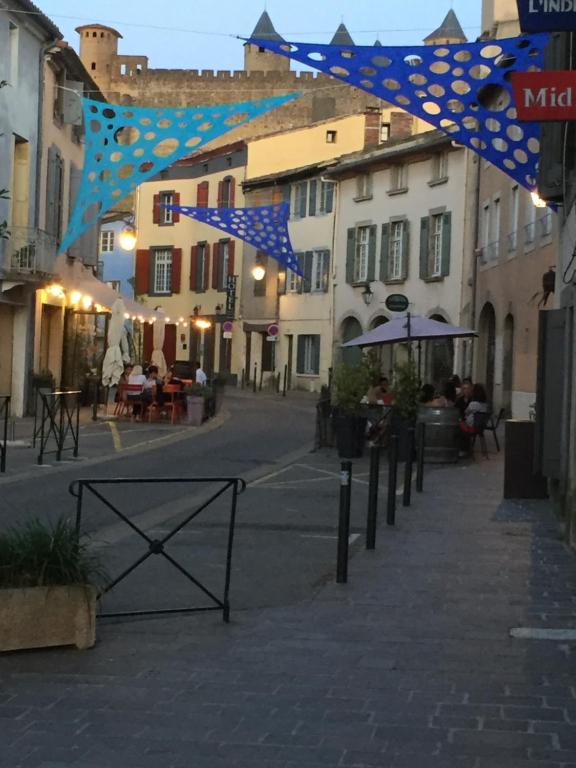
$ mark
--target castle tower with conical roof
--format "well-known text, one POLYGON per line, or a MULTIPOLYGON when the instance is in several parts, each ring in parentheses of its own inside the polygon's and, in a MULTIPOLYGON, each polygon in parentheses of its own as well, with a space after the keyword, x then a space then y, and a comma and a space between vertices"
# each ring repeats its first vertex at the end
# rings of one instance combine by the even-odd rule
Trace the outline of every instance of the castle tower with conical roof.
POLYGON ((451 8, 442 23, 438 28, 425 38, 423 42, 427 45, 442 45, 468 42, 463 30, 455 13, 451 8))
MULTIPOLYGON (((249 43, 245 43, 244 48, 244 68, 246 72, 290 72, 290 59, 286 57, 277 55, 258 46, 249 43)), ((273 40, 280 41, 283 39, 276 31, 268 13, 265 10, 260 17, 250 37, 265 40, 273 40)))
POLYGON ((344 23, 340 23, 330 43, 332 45, 342 45, 351 46, 355 44, 348 30, 344 23))

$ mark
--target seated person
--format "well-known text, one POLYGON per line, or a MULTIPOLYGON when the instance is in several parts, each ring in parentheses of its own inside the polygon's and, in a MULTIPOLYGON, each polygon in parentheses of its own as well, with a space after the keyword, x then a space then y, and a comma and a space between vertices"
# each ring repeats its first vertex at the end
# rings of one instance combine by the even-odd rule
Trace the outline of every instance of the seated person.
POLYGON ((366 398, 369 404, 373 405, 378 404, 390 404, 385 401, 390 400, 390 395, 388 392, 388 379, 385 377, 380 377, 368 391, 366 398))
POLYGON ((473 387, 470 401, 465 410, 464 419, 460 424, 462 431, 469 434, 473 434, 476 430, 476 414, 487 414, 489 411, 486 392, 482 384, 475 384, 473 387))
POLYGON ((128 383, 129 378, 133 371, 133 366, 130 362, 124 365, 124 370, 120 377, 116 391, 115 396, 115 402, 119 402, 121 398, 120 390, 121 386, 128 383))
POLYGON ((163 382, 164 385, 175 385, 182 386, 182 380, 174 375, 174 366, 171 366, 164 377, 163 382))
POLYGON ((148 369, 148 374, 143 385, 142 399, 144 403, 144 415, 149 406, 155 401, 161 408, 164 403, 163 389, 162 382, 159 376, 159 368, 155 365, 150 365, 148 369))
POLYGON ((443 408, 450 407, 454 407, 456 402, 456 389, 454 385, 450 380, 443 385, 442 394, 436 398, 433 403, 434 406, 443 408))
POLYGON ((435 407, 435 389, 433 385, 429 384, 424 384, 421 389, 420 404, 426 407, 435 407))
POLYGON ((471 400, 473 388, 472 380, 468 378, 463 380, 460 395, 456 400, 456 407, 458 408, 462 421, 464 418, 466 409, 471 400))
POLYGON ((448 382, 454 385, 456 393, 456 397, 459 397, 461 393, 462 382, 460 378, 457 374, 453 374, 448 380, 448 382))
MULTIPOLYGON (((127 383, 132 386, 138 386, 140 387, 139 391, 129 392, 127 395, 127 400, 141 400, 143 387, 146 381, 146 377, 143 373, 141 365, 137 365, 133 366, 132 370, 127 379, 127 383)), ((133 416, 136 416, 140 414, 140 405, 136 403, 133 407, 133 416)))

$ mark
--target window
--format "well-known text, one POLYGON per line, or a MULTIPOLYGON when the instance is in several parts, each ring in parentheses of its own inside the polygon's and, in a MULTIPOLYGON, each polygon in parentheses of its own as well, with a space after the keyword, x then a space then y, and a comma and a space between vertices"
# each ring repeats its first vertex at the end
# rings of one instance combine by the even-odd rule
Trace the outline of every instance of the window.
POLYGON ((500 198, 496 197, 493 201, 493 212, 492 221, 493 229, 492 234, 493 254, 493 258, 498 258, 499 254, 500 229, 501 225, 501 213, 500 198))
POLYGON ((153 291, 155 295, 164 294, 170 294, 172 290, 172 251, 168 249, 153 251, 153 291))
POLYGON ((330 252, 327 250, 317 250, 312 253, 311 264, 311 278, 310 291, 314 293, 327 292, 328 286, 330 252))
POLYGON ((297 373, 303 375, 318 375, 320 367, 320 335, 300 335, 298 338, 297 363, 297 373))
POLYGON ((355 201, 363 200, 371 198, 372 194, 372 178, 371 174, 366 173, 360 174, 357 178, 357 188, 355 201))
POLYGON ((334 202, 335 183, 331 182, 321 182, 320 193, 320 203, 319 214, 325 214, 333 212, 334 202))
POLYGON ((337 142, 337 131, 335 130, 327 130, 326 133, 326 143, 333 144, 337 142))
MULTIPOLYGON (((294 270, 287 270, 286 291, 288 293, 302 293, 302 279, 294 270)), ((302 270, 303 270, 304 260, 304 254, 299 252, 295 252, 295 256, 302 270)))
POLYGON ((293 207, 292 209, 294 218, 302 218, 306 217, 307 210, 308 182, 301 182, 294 185, 293 192, 293 207))
POLYGON ((542 237, 549 237, 552 233, 552 225, 553 221, 551 208, 544 208, 543 214, 539 221, 540 229, 540 233, 542 237))
POLYGON ((443 214, 432 215, 430 261, 430 271, 429 273, 431 277, 439 277, 442 273, 442 249, 443 227, 443 214))
POLYGON ((407 166, 404 164, 395 165, 391 170, 391 192, 395 192, 402 191, 407 189, 407 166))
POLYGON ((526 245, 530 246, 534 243, 536 232, 536 206, 529 200, 528 204, 527 217, 527 223, 525 226, 525 235, 524 239, 526 245))
POLYGON ((17 26, 11 22, 9 22, 9 81, 11 86, 16 87, 18 83, 19 55, 19 31, 17 26))
POLYGON ((227 287, 227 278, 229 274, 230 256, 230 240, 224 240, 219 243, 218 274, 218 285, 217 289, 220 291, 226 291, 227 287))
POLYGON ((487 248, 490 243, 491 229, 490 203, 485 203, 483 207, 482 220, 482 246, 484 249, 487 248))
POLYGON ((518 237, 517 232, 518 228, 519 208, 519 185, 514 185, 511 189, 510 221, 510 232, 508 236, 508 251, 514 251, 517 247, 517 243, 518 237))
POLYGON ((403 261, 404 231, 405 221, 392 222, 390 230, 389 261, 388 280, 398 280, 402 278, 403 274, 403 261))
POLYGON ((366 282, 368 278, 369 245, 370 233, 370 226, 362 226, 357 228, 356 235, 356 243, 353 280, 355 283, 366 282))
POLYGON ((160 192, 160 224, 165 225, 172 225, 174 222, 173 215, 173 211, 162 206, 169 205, 173 205, 174 196, 172 192, 160 192))
POLYGON ((94 71, 96 70, 96 64, 97 63, 93 62, 91 64, 91 70, 94 71))
POLYGON ((207 242, 198 243, 197 259, 196 268, 197 268, 196 275, 196 291, 204 291, 208 282, 209 260, 209 251, 207 242))
POLYGON ((112 252, 114 249, 114 245, 115 235, 114 231, 111 230, 107 231, 102 231, 100 234, 100 253, 108 252, 112 252))
POLYGON ((391 123, 382 123, 381 127, 380 138, 381 143, 387 142, 390 138, 391 132, 391 123))
POLYGON ((432 162, 432 182, 438 182, 445 181, 448 176, 448 152, 441 152, 434 155, 432 162))
POLYGON ((220 182, 219 189, 219 194, 218 207, 225 208, 234 207, 234 179, 231 177, 226 177, 220 182))

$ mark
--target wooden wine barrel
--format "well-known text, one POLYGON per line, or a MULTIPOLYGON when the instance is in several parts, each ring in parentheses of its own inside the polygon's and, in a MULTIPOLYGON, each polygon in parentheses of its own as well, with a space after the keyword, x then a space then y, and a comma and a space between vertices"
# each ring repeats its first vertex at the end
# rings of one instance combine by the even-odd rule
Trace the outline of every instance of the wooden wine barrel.
POLYGON ((429 463, 457 463, 460 447, 461 434, 459 423, 459 411, 454 407, 438 408, 421 406, 418 413, 418 421, 426 424, 424 462, 429 463))

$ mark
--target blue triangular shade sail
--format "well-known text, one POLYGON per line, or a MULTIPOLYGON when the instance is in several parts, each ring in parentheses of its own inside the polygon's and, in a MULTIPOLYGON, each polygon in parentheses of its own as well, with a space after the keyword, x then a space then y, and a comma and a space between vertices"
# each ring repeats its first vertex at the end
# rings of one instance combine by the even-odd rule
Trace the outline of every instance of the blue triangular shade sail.
POLYGON ((248 42, 305 64, 357 87, 407 111, 451 135, 458 142, 467 146, 530 190, 536 187, 537 164, 540 147, 540 125, 536 123, 519 123, 510 78, 512 72, 542 70, 545 50, 549 37, 546 33, 526 36, 461 44, 400 47, 320 45, 251 38, 248 42))
POLYGON ((247 208, 214 208, 167 205, 163 207, 219 229, 251 245, 277 260, 284 266, 303 276, 302 270, 292 248, 288 228, 290 205, 284 202, 267 206, 247 208))
POLYGON ((62 253, 107 211, 140 184, 181 158, 186 157, 210 141, 298 97, 299 92, 259 100, 218 105, 159 109, 109 104, 83 98, 84 123, 86 136, 85 157, 82 179, 74 210, 60 248, 62 253))

